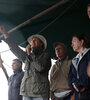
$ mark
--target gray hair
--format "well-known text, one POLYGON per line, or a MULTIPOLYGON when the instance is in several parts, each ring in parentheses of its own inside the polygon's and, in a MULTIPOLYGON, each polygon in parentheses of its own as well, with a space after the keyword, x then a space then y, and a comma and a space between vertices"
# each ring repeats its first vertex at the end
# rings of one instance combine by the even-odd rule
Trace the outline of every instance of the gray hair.
POLYGON ((67 48, 64 43, 59 42, 55 42, 53 45, 53 46, 55 49, 57 45, 61 45, 67 53, 67 48))

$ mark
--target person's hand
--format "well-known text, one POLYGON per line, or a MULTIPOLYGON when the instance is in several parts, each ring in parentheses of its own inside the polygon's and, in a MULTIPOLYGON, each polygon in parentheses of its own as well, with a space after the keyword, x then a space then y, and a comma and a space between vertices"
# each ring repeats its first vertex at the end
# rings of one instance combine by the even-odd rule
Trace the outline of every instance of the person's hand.
POLYGON ((87 73, 90 78, 90 62, 88 63, 87 72, 87 73))
POLYGON ((26 53, 29 55, 31 51, 31 47, 32 46, 28 45, 26 47, 26 53))
POLYGON ((0 57, 0 67, 2 67, 3 66, 1 56, 0 57))
POLYGON ((75 95, 73 94, 70 99, 71 100, 75 100, 75 95))
POLYGON ((83 88, 79 91, 82 92, 83 92, 87 89, 85 88, 83 88))
POLYGON ((53 95, 51 98, 51 100, 55 100, 53 95))
POLYGON ((8 33, 3 26, 0 26, 0 33, 2 33, 6 39, 8 37, 8 33))
POLYGON ((76 91, 79 92, 79 90, 73 82, 72 84, 73 86, 76 91))

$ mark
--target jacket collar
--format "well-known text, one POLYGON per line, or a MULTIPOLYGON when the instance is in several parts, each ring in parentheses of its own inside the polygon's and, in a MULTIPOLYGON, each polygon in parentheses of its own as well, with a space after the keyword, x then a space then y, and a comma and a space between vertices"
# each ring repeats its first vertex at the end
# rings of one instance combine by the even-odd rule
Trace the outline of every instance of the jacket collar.
POLYGON ((31 53, 37 56, 38 55, 40 55, 43 51, 43 49, 41 48, 32 48, 31 53))
POLYGON ((90 49, 90 48, 86 49, 88 48, 85 48, 80 57, 79 54, 75 55, 77 56, 73 58, 72 61, 72 62, 76 64, 76 59, 79 58, 79 63, 80 61, 83 57, 90 49))
POLYGON ((13 71, 15 75, 18 73, 22 72, 22 68, 19 68, 13 71))
POLYGON ((58 60, 54 63, 59 64, 60 67, 61 65, 64 61, 64 60, 68 59, 68 56, 66 56, 62 59, 56 59, 58 60))
MULTIPOLYGON (((90 49, 90 48, 86 49, 88 48, 85 48, 80 57, 79 54, 75 55, 77 56, 72 59, 72 63, 74 67, 76 70, 77 72, 78 70, 78 66, 81 60, 84 56, 90 49), (76 66, 76 61, 78 57, 79 59, 79 61, 77 65, 76 66)), ((78 77, 78 76, 77 75, 77 77, 78 77)))

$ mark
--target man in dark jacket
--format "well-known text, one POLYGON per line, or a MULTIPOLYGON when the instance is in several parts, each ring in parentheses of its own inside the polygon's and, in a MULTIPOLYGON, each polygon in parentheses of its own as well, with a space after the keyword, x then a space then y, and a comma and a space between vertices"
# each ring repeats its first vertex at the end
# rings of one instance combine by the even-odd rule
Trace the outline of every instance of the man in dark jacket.
POLYGON ((29 55, 18 47, 14 41, 9 37, 7 32, 6 31, 3 27, 0 27, 0 31, 4 36, 6 42, 9 46, 12 52, 20 59, 25 63, 25 71, 24 76, 22 80, 20 91, 20 94, 23 95, 23 100, 47 100, 49 99, 50 91, 48 76, 48 73, 51 66, 51 59, 49 53, 46 53, 45 50, 47 46, 47 43, 45 37, 41 35, 37 34, 33 35, 28 38, 28 41, 31 47, 30 55, 29 55))
POLYGON ((22 100, 22 96, 20 94, 20 89, 21 81, 23 77, 24 73, 22 70, 22 62, 18 59, 14 59, 12 65, 12 67, 14 74, 9 77, 4 66, 3 66, 1 58, 0 59, 0 67, 2 67, 2 69, 8 81, 8 100, 22 100))

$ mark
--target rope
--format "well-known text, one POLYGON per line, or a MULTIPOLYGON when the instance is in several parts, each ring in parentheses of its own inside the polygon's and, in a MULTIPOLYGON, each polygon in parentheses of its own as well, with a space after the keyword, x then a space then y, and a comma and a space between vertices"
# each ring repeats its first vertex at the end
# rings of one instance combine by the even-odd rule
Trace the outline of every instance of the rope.
POLYGON ((4 63, 8 68, 12 69, 10 66, 3 61, 3 65, 4 63))
POLYGON ((0 54, 6 52, 8 52, 10 49, 2 51, 1 50, 0 54))
MULTIPOLYGON (((42 29, 38 32, 35 34, 39 34, 49 27, 51 25, 63 15, 75 4, 77 0, 76 0, 68 7, 58 16, 52 21, 42 29)), ((22 45, 28 41, 25 41, 20 44, 18 45, 22 45)))
POLYGON ((76 0, 68 7, 58 16, 50 23, 37 33, 38 34, 39 34, 49 27, 50 26, 63 15, 75 4, 77 0, 76 0))

